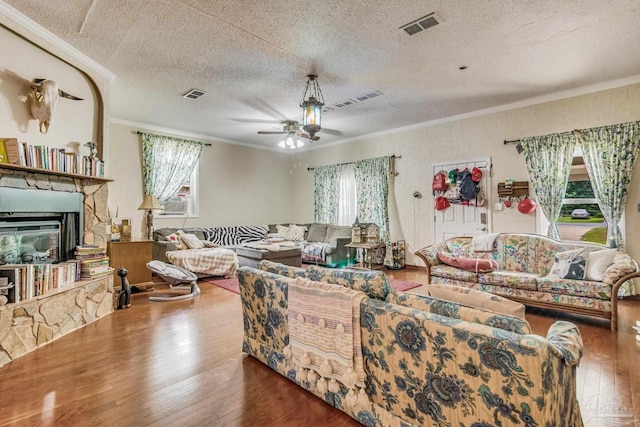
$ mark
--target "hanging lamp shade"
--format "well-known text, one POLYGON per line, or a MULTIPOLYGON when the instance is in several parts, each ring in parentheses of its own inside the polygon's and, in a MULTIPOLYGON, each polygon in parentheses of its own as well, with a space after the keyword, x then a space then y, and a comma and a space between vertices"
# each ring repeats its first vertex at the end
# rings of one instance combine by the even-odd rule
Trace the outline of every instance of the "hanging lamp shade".
POLYGON ((317 132, 321 130, 321 111, 324 104, 324 99, 316 77, 318 76, 310 74, 306 83, 300 106, 303 110, 302 127, 304 131, 308 133, 313 138, 317 132))
POLYGON ((299 138, 294 134, 288 134, 282 139, 278 145, 282 148, 294 149, 302 147, 304 143, 301 138, 299 138))

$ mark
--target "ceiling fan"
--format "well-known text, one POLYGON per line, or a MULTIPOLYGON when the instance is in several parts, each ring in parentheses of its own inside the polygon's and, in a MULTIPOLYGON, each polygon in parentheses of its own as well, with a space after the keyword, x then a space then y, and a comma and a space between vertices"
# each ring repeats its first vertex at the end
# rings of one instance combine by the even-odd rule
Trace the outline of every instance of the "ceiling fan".
POLYGON ((288 120, 281 123, 284 125, 283 130, 279 131, 258 131, 257 134, 287 134, 292 136, 294 135, 299 138, 307 139, 311 141, 317 141, 321 138, 316 135, 312 136, 306 132, 300 129, 300 124, 296 121, 288 120))

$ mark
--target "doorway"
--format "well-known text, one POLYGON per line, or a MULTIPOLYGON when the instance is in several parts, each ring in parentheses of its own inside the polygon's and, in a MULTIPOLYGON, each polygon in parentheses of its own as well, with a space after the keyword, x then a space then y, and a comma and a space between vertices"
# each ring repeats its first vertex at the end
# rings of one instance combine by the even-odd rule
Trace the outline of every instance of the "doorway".
POLYGON ((469 236, 486 234, 490 231, 491 223, 490 197, 491 191, 491 158, 485 158, 459 161, 443 162, 432 165, 432 176, 441 171, 449 172, 456 169, 460 171, 466 169, 470 171, 475 167, 482 171, 482 177, 477 185, 481 188, 479 196, 484 195, 484 200, 481 204, 478 196, 478 206, 472 204, 468 206, 460 203, 453 203, 447 208, 439 211, 434 209, 434 224, 433 229, 434 243, 439 243, 456 236, 469 236))

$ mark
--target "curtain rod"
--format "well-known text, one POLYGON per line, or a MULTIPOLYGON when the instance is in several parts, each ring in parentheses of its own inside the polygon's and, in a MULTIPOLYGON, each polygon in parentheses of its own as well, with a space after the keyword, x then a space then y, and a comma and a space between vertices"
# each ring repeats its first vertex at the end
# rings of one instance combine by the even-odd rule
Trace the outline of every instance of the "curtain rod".
MULTIPOLYGON (((358 161, 352 161, 354 162, 350 162, 338 163, 337 165, 341 166, 344 165, 356 163, 358 161)), ((395 155, 387 156, 393 159, 401 159, 401 156, 397 156, 394 154, 395 155)), ((307 167, 307 170, 310 171, 315 170, 315 167, 307 167)))
POLYGON ((504 145, 515 143, 519 143, 522 141, 519 139, 515 140, 504 140, 504 145))
MULTIPOLYGON (((146 132, 136 131, 132 131, 132 133, 140 135, 146 132)), ((206 147, 210 147, 213 145, 210 143, 204 143, 202 144, 206 147)))

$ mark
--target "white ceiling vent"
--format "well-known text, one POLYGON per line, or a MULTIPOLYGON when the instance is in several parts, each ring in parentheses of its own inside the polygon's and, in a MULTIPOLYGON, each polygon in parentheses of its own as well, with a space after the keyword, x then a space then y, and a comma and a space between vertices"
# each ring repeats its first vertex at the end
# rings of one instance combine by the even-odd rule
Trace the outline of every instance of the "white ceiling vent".
POLYGON ((435 26, 439 24, 440 22, 434 12, 423 17, 409 23, 400 27, 400 29, 405 31, 409 35, 413 35, 435 26))
POLYGON ((337 110, 352 106, 365 101, 381 96, 383 92, 377 91, 373 91, 368 93, 348 99, 339 102, 329 106, 324 106, 322 112, 328 112, 337 110))
POLYGON ((183 98, 192 100, 196 100, 198 99, 205 94, 206 94, 206 92, 201 90, 196 89, 192 89, 183 95, 183 98))

